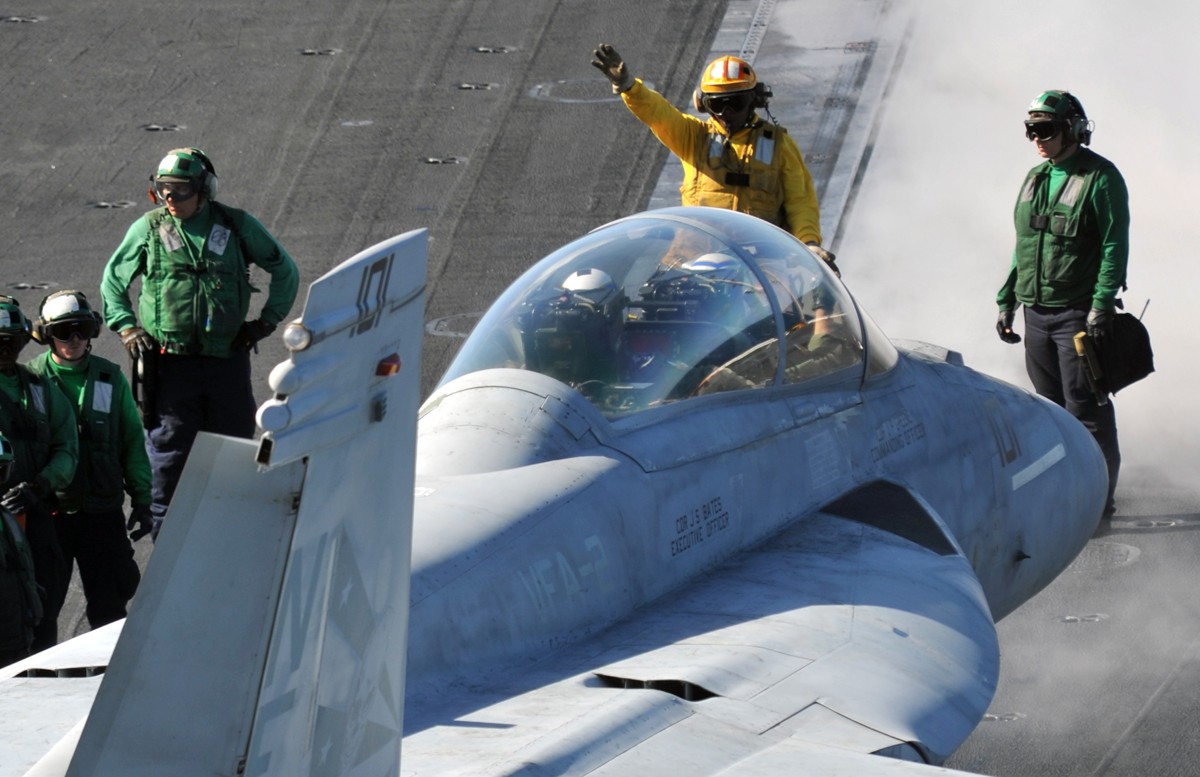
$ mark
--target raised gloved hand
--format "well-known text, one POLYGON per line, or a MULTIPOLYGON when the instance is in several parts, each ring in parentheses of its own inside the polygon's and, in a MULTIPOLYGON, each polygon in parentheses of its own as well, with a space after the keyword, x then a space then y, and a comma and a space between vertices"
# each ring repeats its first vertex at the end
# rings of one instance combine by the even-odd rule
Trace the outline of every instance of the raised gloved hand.
POLYGON ((1086 322, 1086 329, 1088 336, 1092 338, 1093 342, 1098 344, 1112 336, 1113 322, 1114 315, 1112 311, 1092 308, 1089 313, 1086 322))
POLYGON ((48 481, 42 476, 38 475, 31 481, 22 482, 11 488, 0 499, 0 506, 14 515, 24 514, 44 506, 43 500, 50 495, 50 489, 48 481))
POLYGON ((232 351, 248 351, 255 347, 259 341, 272 333, 276 329, 275 325, 256 318, 255 320, 244 322, 232 342, 230 347, 232 351))
POLYGON ((130 540, 135 542, 147 535, 152 533, 153 525, 153 518, 149 505, 134 505, 131 509, 127 524, 130 540))
POLYGON ((144 353, 150 352, 156 348, 156 344, 147 332, 140 327, 135 326, 121 330, 119 335, 123 344, 132 359, 137 359, 144 353))
POLYGON ((827 264, 837 277, 841 278, 841 273, 835 262, 836 256, 834 253, 825 249, 816 242, 809 242, 805 244, 817 257, 821 259, 827 264))
POLYGON ((1012 330, 1015 314, 1015 310, 1007 310, 1002 308, 999 312, 996 325, 997 331, 1001 340, 1007 343, 1012 344, 1021 343, 1021 336, 1012 330))
POLYGON ((594 58, 591 64, 598 69, 611 81, 613 94, 621 94, 630 89, 634 84, 634 78, 629 72, 626 64, 617 51, 610 44, 601 44, 598 48, 593 51, 594 58))

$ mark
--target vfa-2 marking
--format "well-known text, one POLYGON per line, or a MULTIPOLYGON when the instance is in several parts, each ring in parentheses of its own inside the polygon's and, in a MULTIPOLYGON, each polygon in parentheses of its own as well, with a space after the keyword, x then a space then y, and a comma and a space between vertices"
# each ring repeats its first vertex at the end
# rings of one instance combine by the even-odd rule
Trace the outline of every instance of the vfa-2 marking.
POLYGON ((557 601, 569 602, 579 596, 593 591, 606 592, 611 589, 612 583, 604 573, 608 570, 607 556, 602 542, 599 537, 592 535, 585 538, 583 542, 586 561, 575 566, 563 552, 555 551, 552 557, 544 557, 535 561, 524 570, 517 570, 517 575, 541 619, 545 620, 549 611, 557 601))

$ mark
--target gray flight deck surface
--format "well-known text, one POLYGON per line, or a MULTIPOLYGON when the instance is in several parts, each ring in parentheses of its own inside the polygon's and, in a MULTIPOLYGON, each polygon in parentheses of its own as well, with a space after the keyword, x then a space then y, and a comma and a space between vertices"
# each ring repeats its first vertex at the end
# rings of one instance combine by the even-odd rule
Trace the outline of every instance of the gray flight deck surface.
MULTIPOLYGON (((196 144, 211 154, 220 178, 220 200, 256 214, 297 259, 305 283, 364 247, 411 228, 429 227, 431 241, 422 387, 428 393, 478 316, 513 279, 542 255, 593 227, 645 207, 670 204, 678 165, 612 95, 589 61, 595 43, 615 44, 633 71, 684 106, 711 51, 746 54, 775 89, 773 110, 807 154, 825 204, 851 203, 843 221, 824 224, 849 285, 893 337, 911 337, 906 315, 878 310, 875 287, 916 284, 924 258, 911 249, 931 234, 892 234, 910 252, 869 253, 854 236, 884 229, 876 192, 890 186, 891 205, 923 187, 920 176, 884 176, 903 147, 874 134, 892 132, 889 96, 958 75, 945 63, 931 80, 920 57, 893 48, 903 41, 919 48, 931 40, 929 13, 905 13, 903 3, 805 0, 658 3, 558 1, 184 3, 168 0, 91 5, 16 1, 0 10, 0 48, 6 109, 0 116, 2 290, 18 297, 29 314, 49 289, 79 287, 96 300, 103 265, 133 219, 146 208, 146 177, 167 148, 196 144), (897 56, 894 84, 870 65, 897 56), (855 114, 858 101, 878 106, 855 114)), ((1115 533, 1093 541, 1073 567, 1040 596, 999 624, 1004 666, 991 714, 948 765, 992 775, 1188 774, 1197 760, 1200 665, 1199 559, 1200 487, 1170 485, 1196 470, 1197 460, 1184 458, 1168 473, 1146 466, 1128 446, 1115 533)), ((986 369, 1001 357, 1021 384, 1018 351, 999 351, 989 323, 959 322, 943 310, 951 336, 919 335, 963 351, 967 362, 986 369)), ((267 397, 266 374, 285 354, 274 337, 253 360, 258 398, 267 397)), ((990 256, 977 309, 988 312, 1007 248, 979 250, 990 256)), ((77 588, 59 625, 64 636, 86 629, 77 588)), ((125 364, 118 339, 107 331, 94 345, 97 353, 125 364)), ((949 189, 976 160, 959 157, 939 186, 949 189)), ((1007 190, 1034 161, 1030 154, 1006 171, 1007 190)), ((1142 396, 1136 386, 1117 399, 1122 410, 1142 396)), ((960 270, 952 280, 967 285, 974 270, 960 270)), ((1019 115, 1028 94, 1002 113, 1019 115)), ((1123 440, 1137 439, 1132 423, 1122 427, 1123 440)), ((1007 192, 997 215, 1011 207, 1007 192)))

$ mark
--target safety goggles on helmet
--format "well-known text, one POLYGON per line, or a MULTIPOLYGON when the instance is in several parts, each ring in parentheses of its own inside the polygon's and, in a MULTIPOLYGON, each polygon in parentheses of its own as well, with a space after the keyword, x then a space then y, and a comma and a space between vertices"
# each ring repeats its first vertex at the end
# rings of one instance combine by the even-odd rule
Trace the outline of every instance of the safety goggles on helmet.
POLYGON ((154 191, 160 200, 166 201, 168 198, 175 202, 185 202, 195 196, 199 191, 200 187, 198 182, 190 180, 184 181, 154 180, 154 191))
POLYGON ((69 342, 73 336, 83 340, 91 340, 95 335, 96 325, 93 320, 68 320, 49 324, 45 328, 46 332, 54 339, 61 342, 69 342))
POLYGON ((749 90, 726 94, 702 94, 702 103, 709 113, 715 115, 734 114, 749 110, 754 96, 749 90))
POLYGON ((1063 127, 1062 123, 1057 121, 1051 120, 1038 119, 1025 121, 1025 132, 1027 139, 1031 141, 1035 139, 1043 141, 1048 141, 1054 138, 1062 131, 1063 127))

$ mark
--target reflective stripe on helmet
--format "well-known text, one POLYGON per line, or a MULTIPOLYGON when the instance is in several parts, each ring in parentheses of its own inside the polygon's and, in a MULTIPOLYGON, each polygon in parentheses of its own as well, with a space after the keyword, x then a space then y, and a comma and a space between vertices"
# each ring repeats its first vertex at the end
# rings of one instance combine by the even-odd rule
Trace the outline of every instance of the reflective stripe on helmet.
POLYGON ((758 82, 753 68, 745 61, 737 57, 725 56, 719 58, 708 65, 701 80, 701 91, 705 93, 726 93, 753 89, 758 82))

